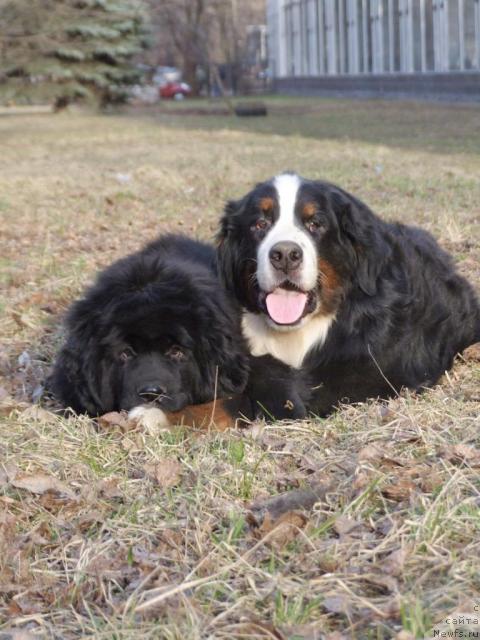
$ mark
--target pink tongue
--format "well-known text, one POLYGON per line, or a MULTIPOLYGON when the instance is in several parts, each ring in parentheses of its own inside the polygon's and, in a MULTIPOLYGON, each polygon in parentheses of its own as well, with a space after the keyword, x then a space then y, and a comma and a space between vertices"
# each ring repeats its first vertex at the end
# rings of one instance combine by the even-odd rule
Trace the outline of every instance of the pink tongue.
POLYGON ((286 290, 278 288, 266 296, 266 304, 269 315, 277 324, 292 324, 300 319, 304 311, 307 300, 307 294, 300 292, 286 290))

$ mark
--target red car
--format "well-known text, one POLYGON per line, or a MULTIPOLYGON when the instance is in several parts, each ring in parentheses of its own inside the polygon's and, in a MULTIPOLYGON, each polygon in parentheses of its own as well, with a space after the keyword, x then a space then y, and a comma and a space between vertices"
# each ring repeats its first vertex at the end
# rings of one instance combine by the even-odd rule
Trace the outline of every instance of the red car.
POLYGON ((168 82, 159 88, 160 98, 175 99, 182 99, 191 95, 192 91, 190 86, 186 83, 182 82, 168 82))

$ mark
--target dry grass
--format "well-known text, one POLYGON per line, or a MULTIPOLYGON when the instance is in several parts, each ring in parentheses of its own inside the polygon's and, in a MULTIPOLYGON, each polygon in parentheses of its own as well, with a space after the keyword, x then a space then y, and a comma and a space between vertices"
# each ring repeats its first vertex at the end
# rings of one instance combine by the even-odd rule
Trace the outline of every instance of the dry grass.
POLYGON ((385 405, 374 403, 342 409, 328 419, 289 424, 255 425, 243 432, 194 434, 179 429, 154 435, 112 426, 108 428, 85 418, 61 418, 29 404, 60 340, 59 322, 62 312, 99 268, 162 231, 175 229, 210 239, 224 200, 242 194, 253 183, 286 168, 335 181, 358 194, 384 216, 423 225, 433 231, 473 282, 480 283, 480 160, 479 111, 441 106, 306 101, 309 108, 292 115, 294 102, 275 99, 271 119, 246 123, 226 116, 180 115, 174 112, 103 117, 75 114, 0 119, 0 214, 2 218, 0 392, 0 638, 21 638, 312 639, 433 637, 430 630, 456 611, 471 612, 480 606, 479 363, 474 359, 459 361, 440 386, 419 397, 406 394, 385 405), (259 529, 249 524, 248 503, 318 481, 328 487, 326 498, 306 514, 289 513, 278 527, 268 521, 259 529))

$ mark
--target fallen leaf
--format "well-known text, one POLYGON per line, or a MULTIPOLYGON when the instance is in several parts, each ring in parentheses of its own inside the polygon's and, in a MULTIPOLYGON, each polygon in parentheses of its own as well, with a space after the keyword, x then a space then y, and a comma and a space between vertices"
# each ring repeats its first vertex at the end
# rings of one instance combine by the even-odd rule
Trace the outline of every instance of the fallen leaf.
POLYGON ((371 483, 374 476, 373 476, 372 472, 366 471, 362 471, 356 470, 354 476, 352 486, 355 491, 361 491, 367 487, 371 483))
POLYGON ((398 583, 395 577, 382 573, 371 572, 361 577, 368 583, 374 587, 375 587, 383 592, 388 592, 393 593, 398 592, 398 583))
POLYGON ((359 452, 357 457, 359 462, 364 462, 368 461, 379 460, 383 458, 385 451, 382 445, 372 443, 362 448, 359 452))
POLYGON ((106 429, 110 429, 115 427, 119 427, 122 431, 126 431, 129 426, 129 422, 127 418, 126 414, 118 412, 109 412, 99 417, 97 421, 100 428, 106 429))
POLYGON ((282 548, 287 544, 295 539, 298 535, 300 530, 303 529, 308 521, 308 519, 302 512, 296 511, 291 511, 282 514, 279 518, 273 520, 269 513, 267 513, 261 525, 256 531, 256 537, 263 538, 268 534, 268 544, 278 548, 282 548))
POLYGON ((423 492, 427 493, 431 493, 436 490, 440 488, 444 483, 444 479, 442 475, 439 471, 435 471, 431 473, 431 474, 420 479, 420 487, 423 492))
POLYGON ((85 513, 78 519, 77 524, 78 529, 83 532, 89 529, 93 524, 101 523, 105 521, 105 515, 102 511, 94 509, 85 513))
POLYGON ((337 517, 333 525, 333 528, 337 534, 341 536, 349 533, 362 524, 346 516, 342 515, 337 517))
POLYGON ((119 478, 111 477, 100 480, 97 485, 99 492, 103 496, 108 499, 117 498, 123 497, 123 493, 119 486, 119 478))
POLYGON ((37 532, 34 531, 26 536, 26 540, 27 540, 33 544, 38 546, 42 546, 50 544, 50 540, 46 538, 37 532))
MULTIPOLYGON (((38 635, 25 630, 22 630, 10 628, 3 628, 0 636, 0 640, 38 640, 39 636, 38 635)), ((23 613, 23 610, 17 604, 12 611, 15 611, 14 615, 19 615, 23 613)), ((13 603, 16 604, 14 600, 13 603)))
POLYGON ((24 489, 36 494, 43 494, 50 491, 66 495, 71 498, 75 498, 75 495, 69 487, 54 477, 41 473, 35 474, 17 474, 10 482, 15 488, 24 489))
POLYGON ((14 410, 19 408, 22 404, 9 395, 0 400, 0 415, 8 415, 14 410))
POLYGON ((75 496, 71 495, 66 496, 65 494, 59 493, 52 491, 48 491, 39 496, 38 503, 46 510, 56 515, 61 510, 67 509, 71 510, 72 507, 77 508, 79 503, 78 499, 75 496))
POLYGON ((462 354, 463 359, 467 362, 480 362, 480 342, 478 342, 472 345, 471 345, 464 350, 462 354))
POLYGON ((57 416, 53 413, 37 405, 31 405, 24 410, 20 414, 20 418, 52 424, 57 422, 57 416))
POLYGON ((456 445, 447 445, 442 447, 439 452, 441 456, 447 458, 450 462, 458 464, 467 464, 472 467, 476 467, 480 466, 480 450, 470 445, 464 444, 458 444, 456 445))
POLYGON ((155 463, 151 463, 144 465, 144 469, 147 475, 157 483, 161 488, 166 489, 178 485, 180 482, 182 471, 182 465, 178 460, 171 458, 164 458, 161 462, 155 463))
POLYGON ((7 543, 14 539, 17 521, 17 518, 6 511, 2 511, 4 512, 0 512, 0 543, 7 543))
POLYGON ((407 548, 400 548, 391 553, 379 563, 383 571, 391 576, 397 577, 402 575, 404 569, 405 561, 408 555, 407 548))
POLYGON ((339 595, 337 596, 328 596, 323 599, 322 605, 329 613, 344 614, 350 617, 351 611, 351 606, 349 598, 347 596, 339 595))
POLYGON ((382 487, 381 492, 386 498, 400 502, 408 499, 417 487, 412 481, 407 478, 396 478, 396 480, 382 487))

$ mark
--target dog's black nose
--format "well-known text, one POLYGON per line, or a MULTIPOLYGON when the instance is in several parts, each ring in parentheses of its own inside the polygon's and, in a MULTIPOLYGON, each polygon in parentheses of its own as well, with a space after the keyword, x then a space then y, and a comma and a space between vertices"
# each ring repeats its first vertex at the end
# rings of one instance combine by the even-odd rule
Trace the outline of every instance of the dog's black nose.
POLYGON ((160 398, 161 396, 166 395, 166 389, 158 385, 153 384, 149 385, 143 387, 138 390, 138 395, 145 400, 152 401, 160 398))
POLYGON ((297 243, 290 241, 284 241, 276 243, 270 250, 269 258, 272 265, 275 269, 283 271, 287 273, 299 267, 303 259, 303 250, 297 243))

